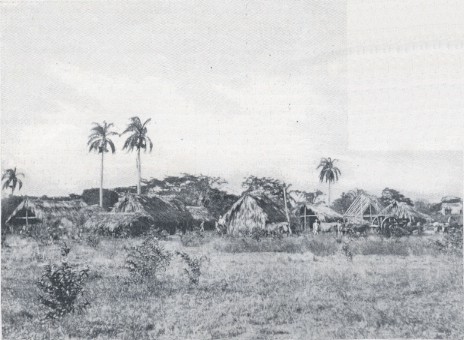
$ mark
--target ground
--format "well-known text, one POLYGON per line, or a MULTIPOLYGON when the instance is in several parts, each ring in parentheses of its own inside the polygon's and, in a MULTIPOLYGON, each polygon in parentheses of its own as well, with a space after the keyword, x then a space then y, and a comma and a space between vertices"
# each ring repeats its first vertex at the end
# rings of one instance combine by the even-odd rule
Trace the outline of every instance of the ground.
MULTIPOLYGON (((38 289, 35 284, 47 263, 60 261, 60 245, 40 245, 35 241, 14 236, 7 239, 7 246, 2 248, 2 330, 4 339, 81 338, 115 339, 218 339, 230 338, 245 339, 410 338, 439 338, 456 339, 464 337, 463 288, 462 256, 437 252, 395 255, 363 255, 354 253, 352 261, 339 249, 331 255, 319 256, 308 250, 283 252, 224 252, 226 239, 214 239, 200 246, 185 247, 177 236, 162 242, 168 250, 181 250, 193 256, 207 255, 209 261, 204 264, 199 286, 191 286, 183 272, 181 259, 176 258, 166 272, 160 276, 158 282, 134 282, 124 265, 128 246, 141 243, 141 239, 104 239, 94 248, 83 242, 68 242, 71 246, 70 263, 86 265, 91 269, 86 289, 91 306, 83 313, 71 314, 55 325, 40 321, 43 310, 37 299, 38 289)), ((357 240, 358 244, 371 240, 357 240)))

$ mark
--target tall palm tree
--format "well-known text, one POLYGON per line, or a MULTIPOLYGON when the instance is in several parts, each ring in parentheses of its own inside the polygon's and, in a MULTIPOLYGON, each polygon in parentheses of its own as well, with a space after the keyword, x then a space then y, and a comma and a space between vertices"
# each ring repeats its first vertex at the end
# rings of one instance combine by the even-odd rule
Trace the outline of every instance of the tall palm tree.
POLYGON ((104 163, 104 154, 108 152, 110 147, 112 153, 115 153, 115 147, 113 142, 110 138, 110 136, 117 135, 119 134, 110 130, 114 126, 112 122, 108 124, 105 120, 102 125, 98 123, 93 123, 94 125, 88 138, 89 152, 94 151, 101 154, 101 161, 100 184, 100 188, 99 197, 100 207, 103 207, 103 185, 104 163))
POLYGON ((141 165, 140 150, 143 149, 146 153, 148 147, 151 153, 153 146, 152 140, 147 136, 147 125, 152 119, 147 119, 143 124, 138 116, 130 118, 130 122, 126 129, 121 135, 126 133, 130 133, 130 136, 126 140, 123 147, 123 150, 126 149, 133 152, 134 148, 137 152, 137 158, 136 162, 137 172, 137 194, 141 195, 141 165))
POLYGON ((21 190, 23 184, 21 179, 19 177, 25 178, 24 177, 26 176, 22 173, 18 173, 16 167, 12 169, 6 169, 2 175, 2 189, 6 189, 10 188, 12 192, 11 191, 12 196, 17 186, 19 186, 18 190, 21 190))
POLYGON ((331 183, 338 181, 339 176, 341 175, 341 171, 333 164, 339 160, 335 159, 331 159, 330 157, 327 158, 322 158, 319 165, 318 165, 317 169, 322 168, 320 173, 319 176, 320 182, 324 182, 322 181, 328 182, 329 187, 328 200, 328 204, 330 207, 330 199, 331 183))

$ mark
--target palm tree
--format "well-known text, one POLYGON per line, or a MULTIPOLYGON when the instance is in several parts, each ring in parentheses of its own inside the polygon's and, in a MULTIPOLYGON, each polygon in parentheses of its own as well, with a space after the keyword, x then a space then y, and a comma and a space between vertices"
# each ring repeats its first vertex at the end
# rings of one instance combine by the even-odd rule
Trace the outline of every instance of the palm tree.
POLYGON ((322 158, 319 165, 316 169, 322 168, 320 173, 319 176, 320 182, 324 182, 322 181, 328 182, 329 187, 328 200, 328 204, 330 207, 330 197, 331 183, 334 182, 338 181, 339 176, 341 175, 341 171, 336 167, 333 165, 339 160, 335 159, 331 159, 329 156, 328 158, 322 158))
POLYGON ((115 147, 113 142, 110 138, 110 136, 117 135, 119 134, 110 130, 113 126, 113 122, 108 124, 105 120, 101 126, 99 123, 93 123, 94 125, 89 136, 88 142, 89 148, 89 152, 94 151, 101 154, 101 161, 100 184, 100 190, 99 197, 100 207, 103 207, 103 185, 104 163, 104 154, 109 152, 108 146, 110 148, 112 153, 115 153, 115 147))
POLYGON ((148 118, 142 125, 142 123, 139 117, 132 117, 125 131, 121 135, 126 133, 130 133, 130 136, 126 140, 123 147, 123 150, 126 149, 129 151, 136 149, 137 153, 137 158, 136 163, 138 180, 137 183, 137 194, 141 195, 141 165, 140 150, 143 149, 146 153, 147 145, 151 153, 153 146, 152 140, 147 136, 147 129, 146 125, 152 120, 148 118))
POLYGON ((12 192, 11 191, 12 196, 17 186, 19 186, 18 190, 21 190, 23 184, 21 179, 19 177, 24 177, 26 176, 22 173, 17 172, 16 166, 15 168, 5 170, 3 174, 2 175, 2 189, 6 189, 10 188, 12 192))

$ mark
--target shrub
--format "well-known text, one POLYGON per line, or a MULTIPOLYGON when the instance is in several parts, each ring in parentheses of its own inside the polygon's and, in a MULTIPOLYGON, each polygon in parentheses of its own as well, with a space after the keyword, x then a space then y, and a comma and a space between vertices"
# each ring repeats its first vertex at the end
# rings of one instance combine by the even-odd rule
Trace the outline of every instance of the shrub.
POLYGON ((462 254, 463 248, 463 231, 462 227, 457 227, 453 228, 450 228, 447 234, 445 234, 444 241, 445 246, 446 246, 449 251, 454 252, 458 254, 462 254))
POLYGON ((201 267, 203 262, 208 260, 208 258, 204 256, 197 258, 189 256, 187 253, 177 251, 176 254, 180 256, 184 261, 187 265, 187 268, 184 268, 184 272, 185 272, 191 284, 198 285, 201 274, 201 267))
POLYGON ((350 261, 352 261, 353 257, 353 254, 348 243, 344 243, 341 249, 346 258, 350 261))
POLYGON ((333 255, 338 252, 338 248, 335 238, 312 238, 304 237, 305 248, 310 251, 317 256, 328 256, 333 255))
POLYGON ((61 254, 65 258, 60 265, 47 265, 41 277, 36 284, 42 293, 39 296, 39 301, 47 310, 45 314, 45 319, 59 319, 68 314, 77 311, 81 311, 88 307, 89 303, 86 299, 80 300, 84 295, 84 287, 88 276, 89 268, 79 270, 68 264, 66 258, 70 250, 65 244, 61 250, 61 254))
POLYGON ((93 248, 97 248, 100 242, 100 236, 95 233, 91 233, 93 232, 89 233, 85 239, 87 245, 88 245, 93 248))
POLYGON ((181 236, 181 242, 183 246, 188 247, 198 247, 203 245, 211 241, 211 233, 204 233, 197 231, 193 232, 189 232, 181 236))
POLYGON ((156 279, 156 275, 160 272, 166 270, 170 263, 172 255, 169 251, 166 251, 156 238, 150 237, 145 239, 141 245, 130 248, 129 253, 126 259, 126 268, 139 279, 147 278, 156 279))

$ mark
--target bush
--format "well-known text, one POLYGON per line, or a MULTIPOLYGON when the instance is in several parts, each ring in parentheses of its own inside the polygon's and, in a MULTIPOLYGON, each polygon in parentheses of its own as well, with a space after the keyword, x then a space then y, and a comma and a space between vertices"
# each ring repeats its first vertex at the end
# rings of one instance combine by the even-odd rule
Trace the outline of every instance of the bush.
POLYGON ((328 256, 336 254, 339 248, 337 241, 333 238, 325 238, 321 237, 315 238, 311 238, 305 237, 304 240, 305 245, 305 249, 308 250, 317 256, 328 256))
POLYGON ((59 319, 68 314, 77 311, 81 311, 88 307, 89 303, 86 299, 80 300, 84 295, 84 288, 88 274, 89 268, 78 270, 67 263, 66 258, 70 250, 65 244, 60 251, 65 258, 60 265, 47 265, 41 277, 37 282, 37 286, 43 294, 39 294, 39 302, 46 308, 45 319, 59 319))
POLYGON ((172 256, 170 252, 166 251, 156 238, 150 237, 145 239, 141 245, 131 248, 126 259, 126 268, 139 279, 147 278, 152 279, 156 279, 156 275, 160 272, 166 270, 170 263, 172 256))
POLYGON ((458 254, 462 254, 463 250, 463 231, 462 227, 453 227, 455 228, 450 228, 447 234, 445 234, 444 241, 446 247, 449 251, 454 252, 458 254))
POLYGON ((88 245, 93 248, 97 248, 100 242, 100 238, 98 234, 92 232, 88 234, 85 239, 87 245, 88 245))
POLYGON ((202 232, 204 233, 197 231, 193 232, 189 232, 181 236, 181 242, 183 246, 188 247, 198 247, 203 245, 211 241, 211 233, 207 232, 202 232))
POLYGON ((203 256, 199 258, 195 258, 190 256, 186 253, 177 251, 176 254, 180 256, 184 261, 187 265, 187 268, 184 268, 184 272, 185 272, 191 284, 198 285, 201 274, 201 267, 203 262, 209 259, 206 258, 208 257, 203 256))

